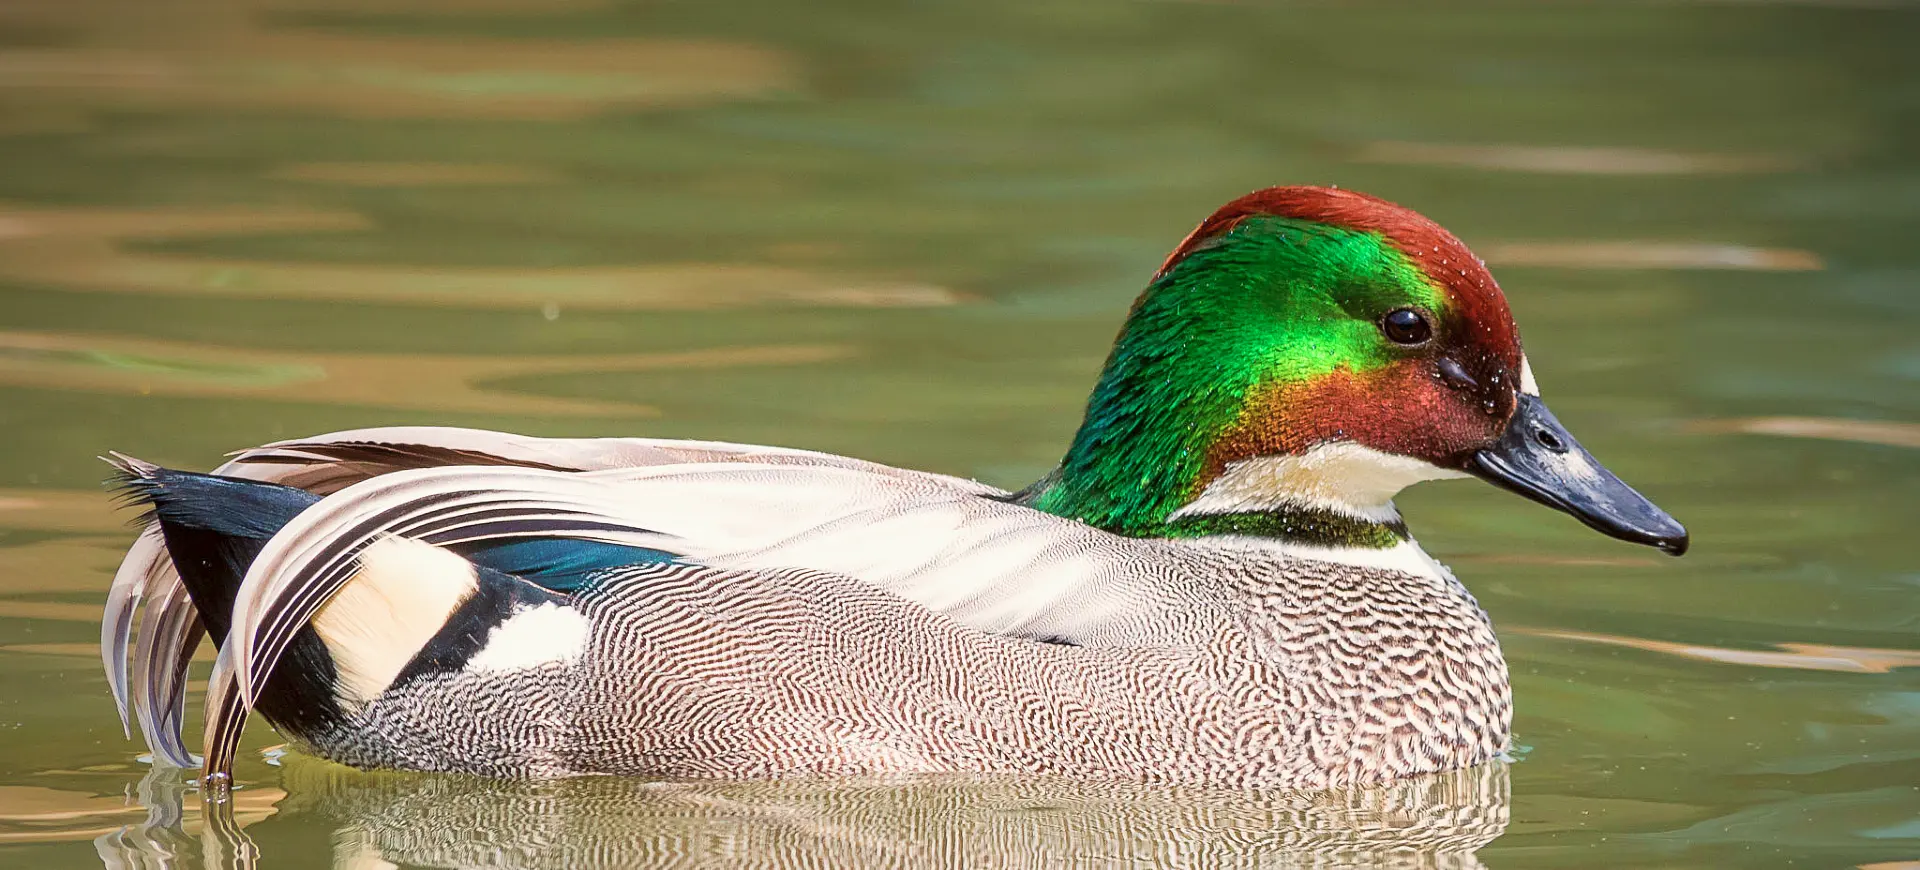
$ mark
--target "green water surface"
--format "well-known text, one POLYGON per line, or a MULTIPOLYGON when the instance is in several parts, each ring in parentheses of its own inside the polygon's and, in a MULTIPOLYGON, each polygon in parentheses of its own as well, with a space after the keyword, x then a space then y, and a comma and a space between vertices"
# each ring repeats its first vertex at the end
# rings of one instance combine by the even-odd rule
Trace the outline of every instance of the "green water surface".
POLYGON ((122 736, 95 654, 100 599, 131 532, 98 485, 107 449, 194 469, 271 439, 377 424, 452 424, 545 434, 697 437, 817 448, 1018 486, 1058 458, 1128 302, 1170 247, 1218 202, 1267 183, 1335 183, 1387 196, 1443 221, 1487 259, 1508 292, 1546 398, 1597 455, 1691 527, 1695 551, 1681 561, 1601 537, 1560 515, 1473 481, 1427 485, 1400 502, 1420 541, 1461 576, 1495 618, 1515 677, 1518 751, 1514 763, 1365 793, 1253 795, 1025 780, 693 785, 612 780, 536 785, 348 772, 266 749, 281 741, 262 725, 249 734, 233 816, 267 867, 983 866, 1920 867, 1920 119, 1920 8, 1891 3, 1749 3, 785 2, 21 0, 0 5, 0 865, 49 868, 194 866, 238 858, 231 835, 203 838, 198 796, 122 736))

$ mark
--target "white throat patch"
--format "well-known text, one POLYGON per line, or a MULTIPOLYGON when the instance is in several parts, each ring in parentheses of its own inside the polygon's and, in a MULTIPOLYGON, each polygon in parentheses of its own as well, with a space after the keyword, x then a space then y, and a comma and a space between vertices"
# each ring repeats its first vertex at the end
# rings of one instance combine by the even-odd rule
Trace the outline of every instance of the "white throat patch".
POLYGON ((1400 517, 1391 500, 1404 488, 1420 481, 1464 477, 1463 473, 1439 467, 1425 461, 1378 451, 1350 441, 1321 445, 1303 455, 1255 457, 1230 464, 1198 497, 1172 514, 1170 520, 1199 515, 1267 511, 1286 506, 1316 507, 1368 521, 1389 522, 1400 517))
POLYGON ((1458 581, 1447 567, 1430 556, 1415 541, 1407 540, 1389 548, 1377 549, 1354 547, 1321 547, 1288 542, 1277 545, 1277 549, 1295 558, 1395 571, 1419 577, 1425 577, 1456 585, 1458 581))

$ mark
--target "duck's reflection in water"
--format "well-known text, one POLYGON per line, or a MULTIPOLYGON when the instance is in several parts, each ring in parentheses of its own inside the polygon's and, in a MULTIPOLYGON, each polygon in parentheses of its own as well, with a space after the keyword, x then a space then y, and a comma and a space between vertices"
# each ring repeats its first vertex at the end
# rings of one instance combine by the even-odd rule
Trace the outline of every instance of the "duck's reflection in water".
MULTIPOLYGON (((277 813, 241 835, 231 820, 211 819, 200 840, 206 866, 304 866, 322 859, 304 848, 318 831, 331 831, 335 868, 443 867, 566 868, 690 867, 789 868, 1049 866, 1479 868, 1473 852, 1501 835, 1509 821, 1508 771, 1505 763, 1363 790, 1270 793, 1006 777, 758 782, 662 782, 620 778, 591 778, 534 783, 409 774, 365 773, 289 758, 277 813)), ((189 838, 179 832, 181 789, 154 788, 150 776, 141 798, 175 806, 150 806, 150 824, 96 841, 109 869, 173 866, 189 838)))

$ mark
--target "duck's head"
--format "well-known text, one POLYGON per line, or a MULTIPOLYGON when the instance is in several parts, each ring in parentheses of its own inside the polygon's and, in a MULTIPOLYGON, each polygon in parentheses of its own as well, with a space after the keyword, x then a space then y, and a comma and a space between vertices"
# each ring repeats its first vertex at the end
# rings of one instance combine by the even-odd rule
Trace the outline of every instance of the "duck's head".
POLYGON ((1505 298, 1484 264, 1447 230, 1413 211, 1362 193, 1319 187, 1274 187, 1237 198, 1211 215, 1177 247, 1136 302, 1089 403, 1087 416, 1060 468, 1021 495, 1031 505, 1124 534, 1186 536, 1225 532, 1274 535, 1329 545, 1387 547, 1406 537, 1390 499, 1401 489, 1420 480, 1473 475, 1572 515, 1605 534, 1680 554, 1689 544, 1686 529, 1599 464, 1542 404, 1505 298))

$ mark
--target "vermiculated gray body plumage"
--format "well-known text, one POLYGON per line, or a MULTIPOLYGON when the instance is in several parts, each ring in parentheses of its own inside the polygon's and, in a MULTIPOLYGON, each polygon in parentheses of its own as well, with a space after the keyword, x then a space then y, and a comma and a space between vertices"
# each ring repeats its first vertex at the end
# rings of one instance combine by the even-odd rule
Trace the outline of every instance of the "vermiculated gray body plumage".
POLYGON ((592 634, 579 660, 507 673, 446 673, 392 688, 332 733, 305 737, 322 754, 353 765, 544 777, 599 773, 739 777, 944 772, 1018 772, 1243 786, 1321 786, 1367 782, 1482 763, 1504 749, 1510 712, 1504 665, 1486 618, 1458 586, 1385 571, 1337 571, 1293 560, 1264 563, 1243 558, 1192 566, 1219 580, 1219 598, 1245 605, 1204 644, 1182 648, 1078 647, 986 634, 846 577, 802 570, 734 571, 671 564, 622 570, 578 597, 592 634))

